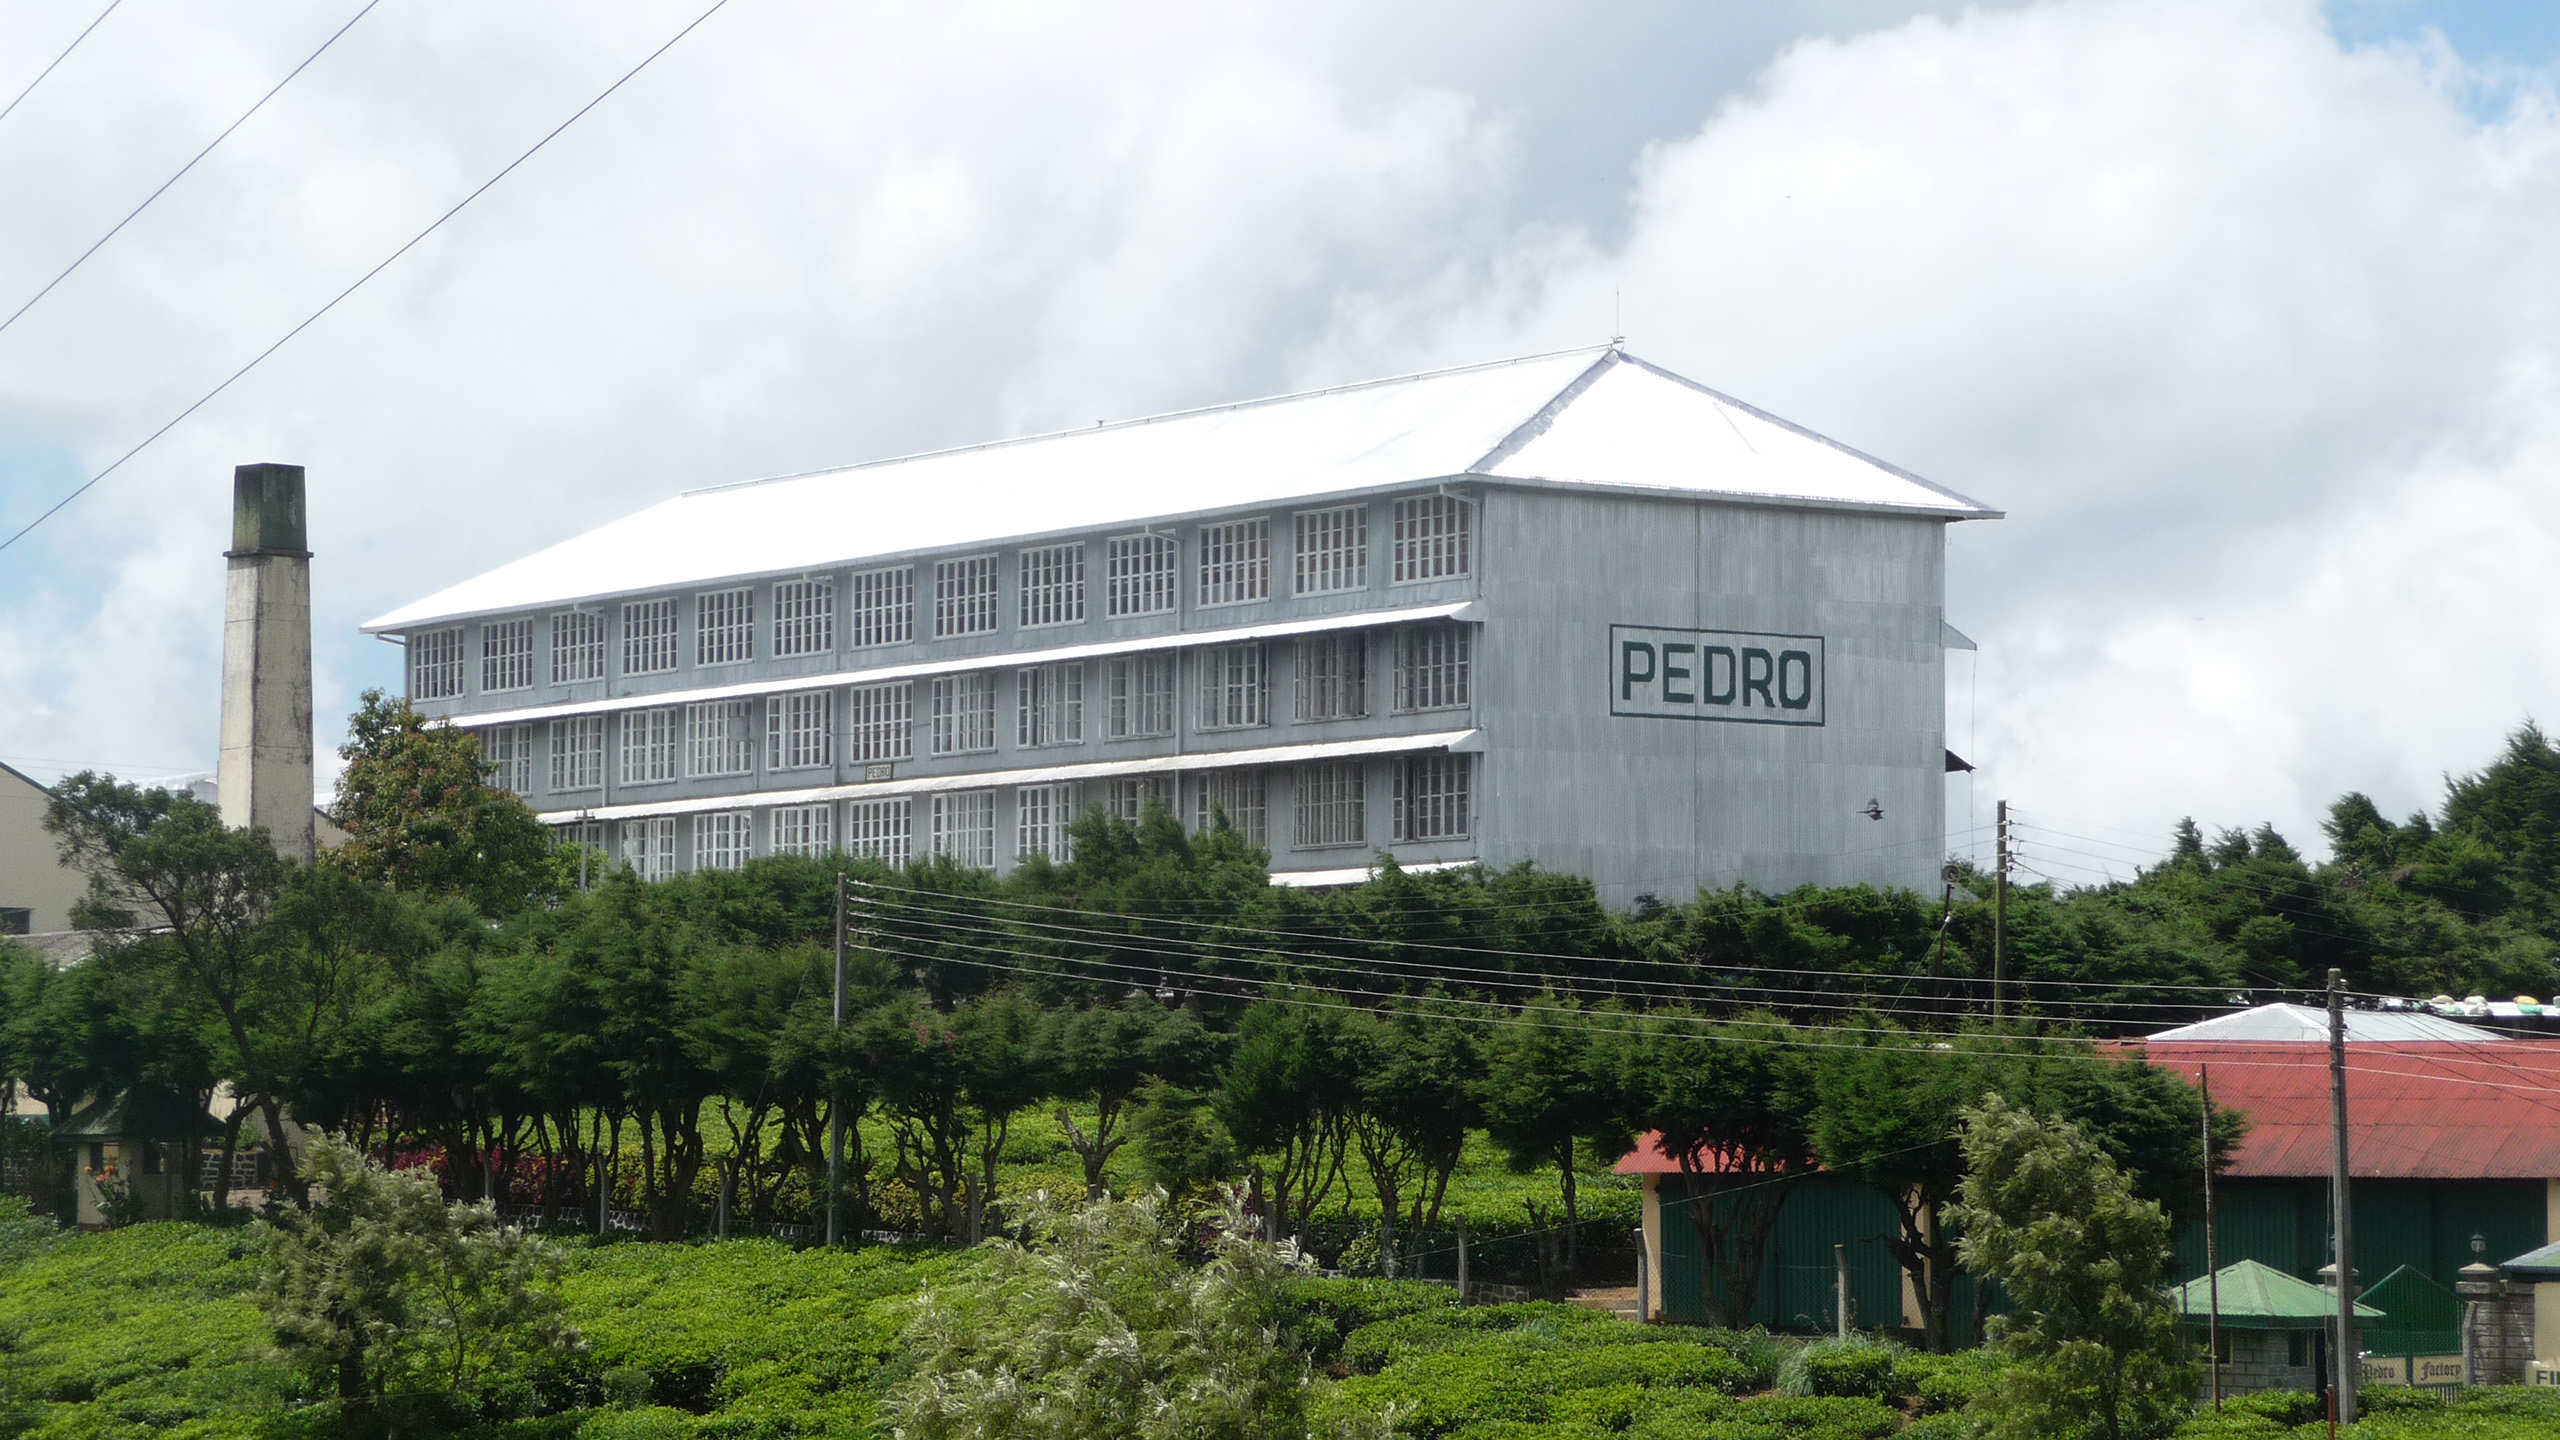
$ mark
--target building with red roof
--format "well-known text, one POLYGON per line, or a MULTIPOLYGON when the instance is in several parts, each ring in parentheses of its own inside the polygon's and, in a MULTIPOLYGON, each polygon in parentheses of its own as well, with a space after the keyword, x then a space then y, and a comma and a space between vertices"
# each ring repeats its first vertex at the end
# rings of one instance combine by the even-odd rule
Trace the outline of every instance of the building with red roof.
MULTIPOLYGON (((2474 1260, 2502 1261, 2560 1240, 2560 1040, 2512 1038, 2430 1014, 2358 1011, 2349 1016, 2347 1055, 2349 1146, 2357 1273, 2369 1284, 2405 1266, 2449 1291, 2474 1260)), ((2191 1081, 2207 1078, 2216 1104, 2245 1116, 2248 1129, 2216 1186, 2216 1256, 2224 1267, 2246 1259, 2309 1282, 2330 1259, 2331 1118, 2326 1013, 2309 1007, 2275 1004, 2155 1034, 2129 1047, 2191 1081)), ((1864 1326, 1918 1323, 1917 1308, 1883 1242, 1896 1223, 1889 1198, 1826 1175, 1799 1182, 1780 1220, 1763 1280, 1765 1324, 1827 1323, 1835 1242, 1851 1249, 1852 1320, 1864 1326)), ((1616 1169, 1643 1178, 1648 1291, 1654 1315, 1685 1320, 1701 1313, 1694 1235, 1676 1216, 1694 1184, 1649 1135, 1616 1169)), ((2560 1283, 2540 1286, 2537 1323, 2546 1351, 2560 1347, 2560 1283)), ((2180 1277, 2203 1274, 2206 1243, 2199 1223, 2179 1242, 2180 1277)))

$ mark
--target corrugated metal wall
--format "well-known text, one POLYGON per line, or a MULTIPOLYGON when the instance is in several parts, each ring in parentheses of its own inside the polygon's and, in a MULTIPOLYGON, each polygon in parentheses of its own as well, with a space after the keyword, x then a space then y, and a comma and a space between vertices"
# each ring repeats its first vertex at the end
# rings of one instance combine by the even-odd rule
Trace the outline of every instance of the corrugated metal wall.
MULTIPOLYGON (((1749 1320, 1774 1329, 1826 1330, 1834 1326, 1834 1243, 1847 1243, 1851 1282, 1852 1324, 1867 1329, 1898 1327, 1901 1317, 1902 1271, 1883 1241, 1898 1229, 1894 1208, 1886 1198, 1870 1188, 1826 1176, 1813 1176, 1795 1183, 1785 1201, 1763 1262, 1759 1291, 1749 1320)), ((1663 1177, 1663 1310, 1673 1319, 1702 1324, 1706 1318, 1704 1275, 1696 1231, 1688 1211, 1692 1193, 1686 1176, 1663 1177)))
MULTIPOLYGON (((2362 1180, 2352 1186, 2358 1274, 2370 1285, 2405 1264, 2450 1289, 2463 1266, 2472 1263, 2471 1238, 2482 1234, 2492 1263, 2547 1243, 2544 1181, 2400 1181, 2362 1180)), ((2328 1260, 2330 1226, 2327 1183, 2319 1180, 2280 1181, 2225 1181, 2217 1186, 2217 1258, 2224 1267, 2251 1258, 2309 1281, 2328 1260)), ((2188 1226, 2175 1251, 2179 1279, 2204 1273, 2204 1231, 2200 1220, 2188 1226)))

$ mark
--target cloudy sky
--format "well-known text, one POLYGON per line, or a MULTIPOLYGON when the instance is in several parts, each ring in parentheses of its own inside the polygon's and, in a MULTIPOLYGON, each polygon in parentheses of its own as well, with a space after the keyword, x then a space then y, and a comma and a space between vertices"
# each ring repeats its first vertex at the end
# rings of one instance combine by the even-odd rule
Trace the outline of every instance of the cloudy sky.
MULTIPOLYGON (((269 458, 310 467, 321 714, 397 678, 395 649, 355 634, 360 619, 686 487, 1603 339, 1619 306, 1631 350, 2009 511, 1953 535, 1949 616, 1983 645, 1950 667, 1950 741, 1984 768, 1949 792, 1956 842, 2004 795, 2031 821, 2028 863, 2072 881, 2156 851, 2171 820, 2277 825, 2310 847, 2329 799, 2360 787, 2397 812, 2426 807, 2527 715, 2560 724, 2560 10, 2419 0, 1679 3, 867 4, 737 0, 462 216, 0 561, 0 759, 44 778, 92 764, 143 777, 211 767, 229 466, 269 458)), ((0 336, 0 536, 15 530, 271 342, 681 27, 709 0, 519 4, 386 1, 73 278, 0 336)), ((0 125, 0 315, 34 291, 362 6, 360 0, 223 6, 127 0, 0 125)), ((0 104, 28 82, 104 4, 0 3, 0 104)))

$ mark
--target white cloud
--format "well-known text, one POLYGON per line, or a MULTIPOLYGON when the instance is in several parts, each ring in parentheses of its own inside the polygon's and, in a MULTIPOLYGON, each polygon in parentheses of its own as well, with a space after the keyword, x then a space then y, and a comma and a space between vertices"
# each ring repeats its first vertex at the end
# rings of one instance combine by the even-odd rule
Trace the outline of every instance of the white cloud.
POLYGON ((2364 787, 2401 810, 2434 802, 2440 771, 2477 765, 2560 678, 2560 642, 2540 617, 2554 560, 2553 442, 2560 429, 2547 258, 2560 225, 2552 109, 2530 93, 2498 124, 2465 115, 2462 72, 2441 48, 2341 51, 2309 5, 2164 3, 2055 4, 1798 45, 1691 137, 1658 145, 1645 158, 1626 242, 1605 251, 1540 242, 1513 271, 1518 284, 1428 334, 1429 354, 1475 354, 1501 334, 1522 346, 1583 340, 1620 290, 1636 350, 2012 511, 1952 537, 1952 618, 1983 641, 1977 794, 2162 840, 2176 815, 2279 826, 2316 846, 2316 819, 2340 790, 2364 787))
MULTIPOLYGON (((2545 624, 2560 416, 2552 349, 2556 117, 2547 91, 2432 47, 2342 49, 2309 3, 2065 2, 1897 22, 1917 6, 1806 3, 1784 13, 1804 39, 1752 73, 1776 41, 1622 7, 1604 27, 1485 11, 1459 47, 1434 50, 1435 25, 1377 28, 1357 8, 760 4, 731 8, 264 370, 0 564, 0 695, 0 754, 209 764, 225 476, 240 459, 296 459, 311 466, 324 715, 391 674, 392 651, 352 635, 363 616, 682 487, 1603 336, 1616 301, 1637 351, 2012 511, 1953 537, 1953 619, 1981 639, 1976 794, 2086 827, 2275 821, 2304 842, 2327 799, 2352 786, 2407 810, 2549 696, 2560 662, 2545 624), (1584 32, 1651 36, 1673 60, 1628 67, 1584 32), (1662 117, 1641 154, 1596 115, 1662 117), (1559 211, 1554 196, 1617 194, 1624 214, 1559 211)), ((0 517, 25 518, 70 475, 109 459, 584 100, 692 13, 659 1, 548 12, 490 4, 380 10, 69 286, 0 340, 0 517)), ((344 18, 317 1, 255 19, 181 7, 97 37, 0 131, 0 275, 47 274, 344 18)), ((31 11, 0 19, 0 55, 59 46, 31 11)))

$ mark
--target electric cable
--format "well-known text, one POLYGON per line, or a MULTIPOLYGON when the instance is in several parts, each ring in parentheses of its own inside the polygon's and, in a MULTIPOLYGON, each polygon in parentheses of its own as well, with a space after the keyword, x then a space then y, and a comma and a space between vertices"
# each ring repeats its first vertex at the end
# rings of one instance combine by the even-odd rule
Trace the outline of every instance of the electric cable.
POLYGON ((0 120, 4 120, 46 78, 118 7, 122 0, 109 0, 107 6, 33 79, 4 107, 0 107, 0 120))
POLYGON ((230 387, 466 208, 724 7, 730 0, 716 0, 702 13, 495 174, 237 370, 1 543, 0 552, 8 549, 115 472, 141 452, 230 387))
POLYGON ((0 319, 0 333, 5 331, 80 267, 192 169, 382 1, 367 0, 363 7, 220 133, 67 266, 4 319, 0 319))

